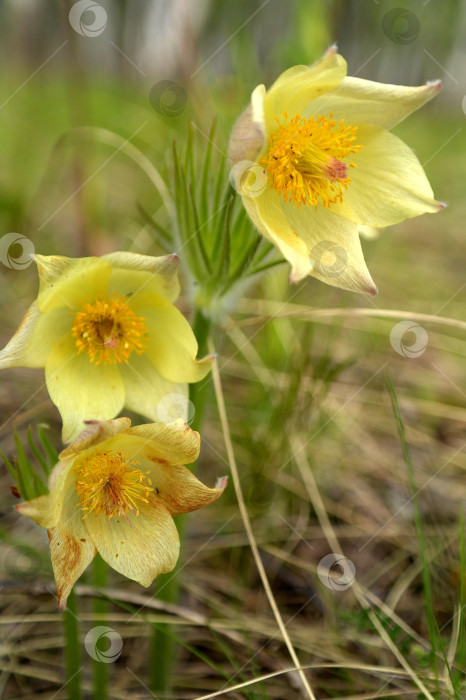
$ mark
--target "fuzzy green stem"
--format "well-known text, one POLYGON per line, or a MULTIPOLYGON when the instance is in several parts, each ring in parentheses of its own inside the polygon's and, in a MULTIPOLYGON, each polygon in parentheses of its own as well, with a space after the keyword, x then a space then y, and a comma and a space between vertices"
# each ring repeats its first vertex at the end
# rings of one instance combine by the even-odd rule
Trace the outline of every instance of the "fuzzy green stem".
POLYGON ((67 602, 67 607, 63 614, 63 618, 65 639, 65 657, 66 679, 66 688, 68 700, 81 700, 81 648, 79 640, 79 622, 77 614, 77 599, 73 590, 69 596, 67 602))
MULTIPOLYGON (((166 693, 171 691, 173 668, 176 657, 176 641, 173 635, 169 635, 170 625, 163 624, 154 629, 151 643, 150 662, 150 689, 155 693, 166 693)), ((210 388, 210 379, 206 379, 190 386, 190 400, 194 406, 195 411, 191 426, 194 430, 200 430, 210 388)), ((175 571, 159 578, 160 586, 158 594, 159 599, 171 603, 178 603, 180 591, 179 570, 179 565, 175 571)), ((200 309, 196 309, 193 321, 193 330, 198 343, 198 356, 203 357, 207 352, 207 345, 211 324, 209 319, 204 315, 200 309)), ((185 516, 177 517, 177 525, 180 541, 180 561, 183 561, 184 539, 186 520, 185 516)))
MULTIPOLYGON (((96 659, 93 663, 93 679, 94 697, 100 700, 107 700, 108 696, 107 690, 108 678, 108 664, 96 659)), ((94 559, 92 570, 92 583, 97 588, 102 588, 106 586, 108 569, 107 565, 98 553, 94 559)), ((96 597, 93 602, 93 611, 97 618, 96 624, 101 625, 105 623, 100 616, 108 611, 108 604, 106 600, 96 597)))

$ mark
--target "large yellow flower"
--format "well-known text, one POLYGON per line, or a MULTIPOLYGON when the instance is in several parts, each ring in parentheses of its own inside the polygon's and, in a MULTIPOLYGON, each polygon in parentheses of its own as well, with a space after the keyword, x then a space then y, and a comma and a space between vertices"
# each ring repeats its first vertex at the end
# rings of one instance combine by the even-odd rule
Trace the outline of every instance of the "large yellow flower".
POLYGON ((109 565, 123 575, 148 587, 158 574, 169 572, 175 567, 179 554, 179 538, 172 516, 193 511, 211 503, 222 494, 228 479, 222 478, 214 489, 206 487, 181 463, 192 463, 198 456, 200 446, 199 435, 181 421, 143 425, 131 428, 131 422, 127 417, 103 422, 91 422, 77 440, 62 452, 50 478, 50 493, 17 505, 17 510, 48 530, 51 556, 57 590, 58 605, 62 611, 66 606, 67 598, 74 584, 98 552, 109 565))
POLYGON ((398 138, 387 131, 437 94, 441 88, 440 81, 420 87, 408 87, 382 84, 346 76, 346 63, 333 46, 321 59, 311 66, 296 66, 284 72, 267 92, 262 84, 253 91, 250 105, 235 125, 230 142, 230 155, 237 190, 241 193, 248 214, 259 231, 276 245, 292 266, 291 279, 296 281, 310 274, 332 285, 350 290, 375 294, 377 290, 366 267, 358 235, 358 226, 385 227, 426 212, 436 212, 445 205, 433 199, 433 193, 420 163, 409 147, 398 138))
POLYGON ((81 432, 84 419, 106 420, 115 417, 125 406, 153 420, 163 420, 169 409, 164 405, 162 412, 160 401, 171 394, 182 397, 187 395, 187 383, 200 381, 211 369, 211 357, 196 361, 198 345, 189 324, 172 303, 179 293, 177 273, 179 259, 174 255, 154 257, 122 252, 117 252, 99 257, 74 259, 58 256, 35 256, 39 271, 40 285, 37 300, 32 304, 16 334, 0 354, 0 367, 45 367, 47 388, 62 417, 64 442, 69 442, 81 432))

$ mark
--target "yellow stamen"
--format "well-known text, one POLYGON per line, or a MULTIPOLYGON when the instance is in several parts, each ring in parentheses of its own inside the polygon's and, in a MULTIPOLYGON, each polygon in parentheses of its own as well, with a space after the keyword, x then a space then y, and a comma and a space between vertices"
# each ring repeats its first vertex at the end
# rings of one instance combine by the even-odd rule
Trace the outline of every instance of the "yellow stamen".
POLYGON ((100 453, 96 452, 80 461, 73 469, 77 474, 75 489, 81 500, 78 506, 85 512, 83 519, 88 516, 91 511, 95 515, 102 513, 110 518, 116 515, 125 517, 128 510, 139 516, 138 501, 148 504, 148 495, 153 489, 150 479, 137 467, 138 463, 120 452, 108 452, 100 453))
POLYGON ((287 123, 289 117, 285 114, 285 122, 281 124, 276 120, 279 126, 270 136, 268 150, 261 162, 269 178, 271 187, 276 190, 279 195, 284 194, 284 201, 293 203, 299 207, 303 204, 317 207, 319 200, 325 207, 342 200, 344 191, 352 180, 347 175, 348 167, 356 167, 353 162, 346 163, 342 160, 352 153, 357 153, 363 146, 354 144, 357 127, 344 126, 344 119, 337 124, 331 113, 329 118, 320 115, 306 119, 296 116, 287 123))
POLYGON ((76 314, 73 322, 72 331, 79 353, 86 350, 92 363, 100 364, 128 362, 131 352, 142 353, 146 347, 144 341, 148 332, 143 317, 136 315, 129 305, 127 298, 114 296, 84 304, 80 311, 76 314))

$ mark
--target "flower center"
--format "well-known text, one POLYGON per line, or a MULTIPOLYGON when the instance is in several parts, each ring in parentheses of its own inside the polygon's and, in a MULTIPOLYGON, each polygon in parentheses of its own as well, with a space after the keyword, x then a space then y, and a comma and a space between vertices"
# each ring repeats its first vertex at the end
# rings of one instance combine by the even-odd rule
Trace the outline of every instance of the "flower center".
POLYGON ((81 460, 73 469, 77 474, 75 487, 80 499, 78 506, 85 512, 83 519, 92 512, 96 515, 102 513, 111 518, 116 515, 125 517, 128 510, 139 516, 138 502, 148 503, 148 494, 153 490, 150 479, 137 467, 138 463, 120 452, 95 453, 81 460))
POLYGON ((126 298, 114 296, 85 304, 75 316, 72 327, 72 331, 78 350, 78 354, 86 350, 91 361, 100 364, 128 362, 131 352, 142 353, 146 346, 144 342, 148 332, 143 317, 136 315, 130 307, 126 298))
POLYGON ((292 203, 300 208, 301 204, 317 206, 319 200, 326 207, 343 199, 343 190, 347 188, 352 179, 347 176, 348 167, 356 167, 353 162, 346 163, 342 160, 352 153, 357 153, 363 146, 353 144, 356 138, 357 127, 344 126, 344 119, 337 124, 331 112, 329 118, 319 115, 316 120, 313 115, 308 120, 298 115, 289 121, 285 113, 285 122, 281 124, 277 118, 278 128, 271 134, 267 153, 261 162, 268 176, 271 186, 280 195, 284 192, 284 201, 292 203))

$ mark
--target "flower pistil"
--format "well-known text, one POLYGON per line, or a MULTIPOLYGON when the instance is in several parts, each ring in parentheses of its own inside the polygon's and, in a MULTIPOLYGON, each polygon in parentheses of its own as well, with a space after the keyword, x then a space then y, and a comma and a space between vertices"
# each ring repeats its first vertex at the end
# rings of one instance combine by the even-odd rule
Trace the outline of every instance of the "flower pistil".
POLYGON ((144 340, 148 333, 143 317, 137 315, 130 307, 126 298, 114 295, 109 297, 84 304, 76 314, 73 322, 72 331, 79 353, 87 351, 91 362, 107 364, 127 362, 133 351, 140 354, 145 350, 146 346, 144 340))
POLYGON ((75 489, 80 498, 79 506, 84 512, 83 519, 87 517, 91 512, 95 515, 102 513, 110 519, 116 515, 125 517, 128 511, 139 515, 138 502, 148 503, 148 497, 153 488, 150 480, 138 467, 139 463, 120 452, 103 452, 90 455, 78 462, 73 471, 77 472, 75 489))
POLYGON ((289 201, 300 208, 301 204, 317 207, 319 200, 325 207, 342 200, 344 191, 352 180, 348 175, 348 167, 355 167, 355 163, 342 160, 359 151, 363 146, 354 144, 357 128, 344 125, 343 119, 337 124, 331 112, 330 118, 320 115, 315 120, 314 115, 307 119, 297 115, 289 121, 285 112, 285 121, 281 124, 277 118, 278 128, 270 135, 267 153, 261 162, 270 180, 270 185, 280 196, 283 191, 285 203, 289 201))

